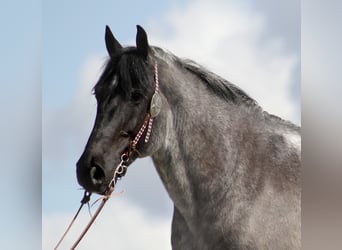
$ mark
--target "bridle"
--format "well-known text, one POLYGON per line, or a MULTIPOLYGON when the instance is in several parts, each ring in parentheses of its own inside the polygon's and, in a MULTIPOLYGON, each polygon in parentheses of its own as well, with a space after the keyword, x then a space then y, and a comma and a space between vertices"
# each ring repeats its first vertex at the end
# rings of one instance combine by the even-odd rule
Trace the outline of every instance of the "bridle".
MULTIPOLYGON (((155 86, 154 93, 151 99, 150 103, 150 107, 144 118, 143 122, 138 132, 134 138, 130 143, 128 149, 122 154, 120 158, 120 162, 114 171, 112 180, 110 182, 102 198, 102 200, 96 211, 79 237, 75 242, 71 248, 71 249, 75 249, 84 236, 87 232, 97 217, 104 206, 106 202, 110 197, 115 188, 116 182, 126 174, 130 159, 131 156, 134 151, 137 151, 136 147, 144 133, 146 131, 144 142, 148 143, 151 135, 154 118, 158 116, 160 112, 161 108, 161 98, 159 92, 159 86, 158 65, 155 61, 154 68, 154 76, 155 86)), ((91 193, 85 190, 80 206, 68 227, 54 249, 56 250, 59 246, 65 237, 72 226, 83 206, 88 203, 89 204, 91 193)))
POLYGON ((114 171, 113 179, 111 181, 108 187, 109 189, 113 185, 115 186, 117 179, 124 176, 128 167, 127 163, 128 163, 133 152, 137 151, 136 147, 140 140, 147 127, 147 130, 144 141, 146 143, 148 143, 151 135, 154 118, 158 116, 160 112, 161 108, 161 98, 159 92, 159 86, 158 65, 155 61, 154 70, 154 76, 155 86, 154 93, 151 99, 149 111, 145 114, 144 120, 138 132, 134 138, 131 142, 126 152, 121 155, 121 161, 114 171))

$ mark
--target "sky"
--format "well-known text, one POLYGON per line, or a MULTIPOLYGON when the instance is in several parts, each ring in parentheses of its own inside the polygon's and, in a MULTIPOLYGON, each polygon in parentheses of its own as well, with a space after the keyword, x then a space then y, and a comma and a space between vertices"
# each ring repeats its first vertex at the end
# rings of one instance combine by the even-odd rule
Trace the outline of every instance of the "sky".
POLYGON ((40 245, 41 233, 40 223, 41 219, 41 100, 40 78, 41 16, 41 4, 36 1, 27 1, 20 3, 16 1, 1 1, 0 14, 0 82, 1 86, 0 97, 0 144, 1 174, 0 189, 2 201, 0 208, 0 249, 27 249, 28 244, 34 247, 40 245))
MULTIPOLYGON (((96 103, 90 92, 100 74, 107 55, 104 42, 104 25, 109 25, 117 39, 124 45, 134 45, 137 24, 142 25, 147 32, 150 44, 159 46, 170 51, 176 55, 194 60, 239 86, 259 102, 264 109, 300 125, 300 7, 297 1, 282 1, 276 5, 266 1, 219 1, 188 0, 184 1, 114 1, 93 2, 89 1, 43 1, 43 10, 42 39, 43 43, 42 68, 42 239, 43 249, 49 249, 54 246, 76 210, 83 193, 76 181, 75 164, 83 150, 94 122, 96 103)), ((80 249, 103 249, 110 245, 119 249, 170 249, 172 204, 156 172, 150 158, 137 160, 130 168, 125 178, 119 182, 116 191, 121 194, 110 199, 103 212, 80 245, 80 249)), ((89 218, 88 213, 85 209, 78 223, 63 243, 62 248, 70 246, 89 218)))

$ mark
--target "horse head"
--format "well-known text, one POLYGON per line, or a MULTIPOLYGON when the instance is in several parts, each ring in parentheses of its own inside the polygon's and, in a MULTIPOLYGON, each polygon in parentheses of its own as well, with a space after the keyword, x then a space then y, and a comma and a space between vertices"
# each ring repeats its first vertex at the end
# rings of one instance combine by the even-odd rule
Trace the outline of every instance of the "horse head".
POLYGON ((158 82, 158 70, 156 61, 151 54, 146 33, 142 27, 137 26, 136 47, 124 47, 116 40, 108 26, 106 26, 105 38, 106 46, 109 56, 103 72, 93 90, 97 103, 97 112, 94 126, 83 153, 77 163, 77 180, 89 192, 104 193, 113 178, 113 174, 122 157, 126 157, 127 165, 133 162, 136 158, 151 155, 160 147, 163 133, 159 131, 165 128, 159 113, 163 107, 162 103, 165 98, 159 93, 158 82))

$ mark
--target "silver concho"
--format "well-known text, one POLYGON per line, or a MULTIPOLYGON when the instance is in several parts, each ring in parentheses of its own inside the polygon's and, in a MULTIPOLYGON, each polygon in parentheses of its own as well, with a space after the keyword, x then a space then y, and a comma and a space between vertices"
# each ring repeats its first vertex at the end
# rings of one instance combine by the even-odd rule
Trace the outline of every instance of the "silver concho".
POLYGON ((150 110, 150 114, 152 118, 156 117, 160 113, 161 109, 162 102, 159 93, 154 93, 154 94, 151 100, 150 110))

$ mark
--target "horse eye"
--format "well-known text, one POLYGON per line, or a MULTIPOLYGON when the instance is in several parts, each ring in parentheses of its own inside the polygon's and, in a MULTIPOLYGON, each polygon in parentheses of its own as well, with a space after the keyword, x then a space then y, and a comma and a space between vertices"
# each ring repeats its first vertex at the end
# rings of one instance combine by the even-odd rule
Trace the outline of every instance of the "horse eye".
POLYGON ((137 91, 133 91, 131 95, 131 101, 136 104, 138 104, 144 97, 144 96, 141 92, 137 91))
POLYGON ((127 137, 132 137, 132 134, 134 134, 130 131, 122 131, 124 130, 120 131, 120 136, 122 137, 129 138, 127 137))

